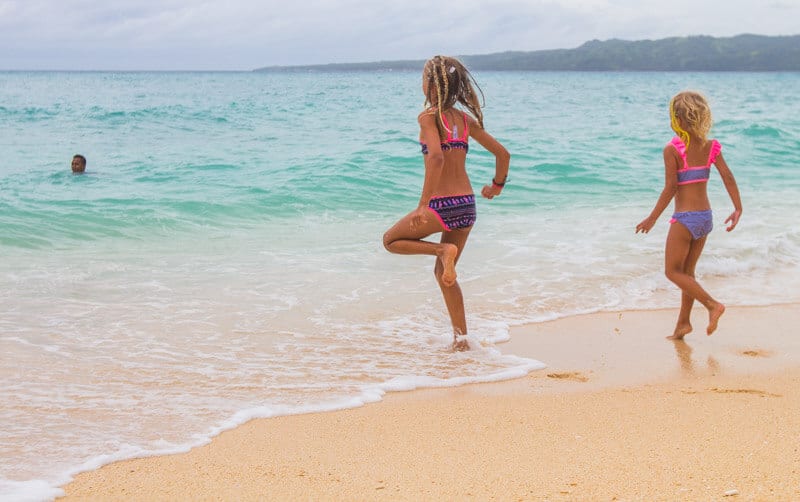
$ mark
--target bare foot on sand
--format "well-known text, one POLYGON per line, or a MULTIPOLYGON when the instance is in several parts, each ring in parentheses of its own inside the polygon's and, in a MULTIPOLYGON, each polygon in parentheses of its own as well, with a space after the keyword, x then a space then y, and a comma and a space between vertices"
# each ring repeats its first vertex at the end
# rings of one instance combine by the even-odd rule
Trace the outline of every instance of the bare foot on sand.
POLYGON ((682 340, 685 336, 691 332, 693 328, 689 322, 684 324, 680 324, 676 325, 673 335, 665 337, 668 339, 671 340, 682 340))
POLYGON ((722 303, 717 303, 713 308, 709 310, 709 323, 707 329, 707 335, 711 335, 717 328, 718 323, 719 319, 725 311, 725 307, 722 303))
POLYGON ((456 281, 455 259, 458 253, 458 248, 453 244, 446 243, 442 245, 442 250, 439 256, 444 268, 441 280, 445 286, 452 286, 456 281))
POLYGON ((466 335, 462 335, 454 334, 454 338, 452 347, 453 351, 457 352, 461 352, 469 350, 470 346, 468 341, 466 335))

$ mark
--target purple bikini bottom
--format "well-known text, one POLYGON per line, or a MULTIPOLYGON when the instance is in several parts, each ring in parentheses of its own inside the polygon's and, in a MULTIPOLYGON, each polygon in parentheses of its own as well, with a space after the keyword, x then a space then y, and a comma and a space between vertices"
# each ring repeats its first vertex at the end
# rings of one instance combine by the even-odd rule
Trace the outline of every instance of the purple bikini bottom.
POLYGON ((699 239, 709 234, 713 228, 713 221, 712 212, 710 209, 701 211, 678 212, 673 214, 670 223, 679 222, 688 229, 692 236, 693 240, 699 239))

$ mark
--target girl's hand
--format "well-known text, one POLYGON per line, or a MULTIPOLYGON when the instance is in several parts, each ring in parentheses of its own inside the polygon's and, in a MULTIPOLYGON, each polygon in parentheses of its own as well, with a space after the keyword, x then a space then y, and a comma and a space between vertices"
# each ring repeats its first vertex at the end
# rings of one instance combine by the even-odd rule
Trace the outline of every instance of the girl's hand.
POLYGON ((651 217, 649 217, 641 221, 636 227, 636 233, 642 232, 643 233, 648 233, 652 228, 655 225, 656 219, 651 217))
POLYGON ((725 229, 729 232, 733 230, 737 226, 739 219, 741 215, 741 210, 735 210, 725 221, 726 224, 730 222, 730 225, 725 229))
POLYGON ((411 217, 410 225, 412 230, 416 230, 419 226, 423 225, 427 222, 427 218, 428 214, 426 206, 419 206, 413 213, 411 217))
POLYGON ((491 199, 500 194, 503 188, 499 186, 493 183, 493 184, 484 186, 481 191, 482 196, 488 199, 491 199))

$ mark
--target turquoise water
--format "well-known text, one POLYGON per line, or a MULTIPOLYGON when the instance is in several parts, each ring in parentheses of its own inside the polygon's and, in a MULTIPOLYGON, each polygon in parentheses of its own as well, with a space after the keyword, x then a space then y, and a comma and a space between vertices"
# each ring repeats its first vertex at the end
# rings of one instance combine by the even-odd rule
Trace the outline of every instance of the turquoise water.
MULTIPOLYGON (((427 257, 392 256, 382 249, 381 233, 418 201, 422 175, 416 120, 422 100, 418 73, 0 73, 0 141, 4 155, 0 178, 0 351, 3 355, 0 418, 9 428, 0 447, 0 495, 35 500, 52 498, 73 473, 131 456, 184 450, 252 417, 352 407, 380 399, 386 391, 518 377, 548 363, 501 355, 495 345, 507 339, 510 326, 584 312, 677 306, 679 295, 660 273, 668 213, 647 236, 634 234, 634 227, 651 209, 663 185, 662 147, 671 138, 665 104, 679 89, 695 88, 709 95, 716 120, 714 132, 742 190, 745 214, 736 232, 724 233, 723 222, 732 208, 716 172, 709 186, 716 226, 697 271, 704 285, 729 306, 800 301, 800 233, 795 223, 800 197, 796 152, 800 150, 800 74, 608 73, 477 73, 486 96, 485 125, 513 154, 508 185, 500 199, 478 201, 479 219, 458 269, 476 349, 466 353, 449 352, 450 328, 427 257), (88 156, 87 174, 75 177, 68 169, 74 152, 88 156)), ((493 159, 476 144, 469 153, 469 170, 476 190, 493 175, 493 159)))

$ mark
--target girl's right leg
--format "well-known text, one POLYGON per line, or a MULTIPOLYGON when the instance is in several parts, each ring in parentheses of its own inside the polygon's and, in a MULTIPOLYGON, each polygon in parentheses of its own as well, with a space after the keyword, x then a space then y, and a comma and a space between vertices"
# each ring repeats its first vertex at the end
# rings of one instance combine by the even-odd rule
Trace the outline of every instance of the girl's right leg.
MULTIPOLYGON (((687 228, 679 223, 673 223, 670 228, 667 238, 665 253, 665 275, 682 290, 682 314, 687 315, 691 309, 690 299, 697 300, 706 307, 709 313, 709 322, 706 334, 711 335, 715 331, 719 319, 724 312, 725 306, 713 299, 699 284, 694 277, 694 268, 701 253, 705 239, 693 249, 693 242, 691 234, 687 228)), ((676 328, 676 332, 671 338, 682 338, 686 333, 679 336, 676 328)))

